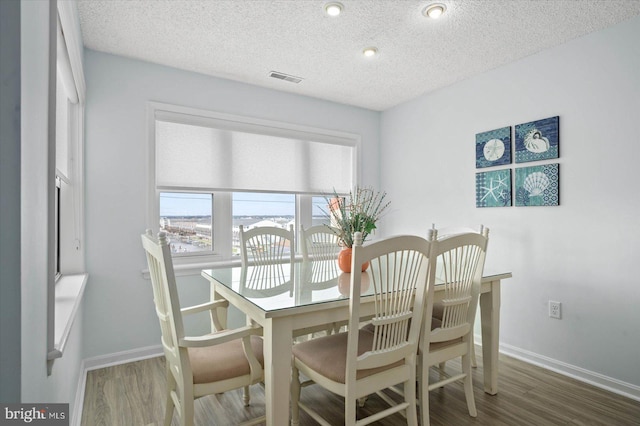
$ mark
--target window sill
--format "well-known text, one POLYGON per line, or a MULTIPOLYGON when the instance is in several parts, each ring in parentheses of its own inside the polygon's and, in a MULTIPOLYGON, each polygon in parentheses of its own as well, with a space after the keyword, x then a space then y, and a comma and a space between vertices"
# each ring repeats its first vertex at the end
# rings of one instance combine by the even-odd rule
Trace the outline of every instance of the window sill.
POLYGON ((54 348, 48 353, 47 357, 48 361, 53 361, 54 359, 62 357, 75 318, 80 305, 88 278, 88 274, 78 274, 74 275, 65 275, 60 278, 55 286, 55 301, 54 348))
MULTIPOLYGON (((241 266, 241 260, 237 258, 231 260, 207 262, 195 263, 188 263, 178 264, 174 263, 174 273, 176 277, 181 276, 200 275, 203 269, 214 269, 230 267, 241 266)), ((141 271, 144 278, 146 279, 150 279, 150 275, 147 267, 141 271)), ((302 260, 301 255, 296 255, 296 262, 302 260)))
MULTIPOLYGON (((203 269, 213 269, 227 267, 240 266, 242 261, 238 258, 224 261, 203 262, 197 263, 187 263, 179 264, 173 263, 175 277, 181 276, 200 275, 203 269)), ((142 274, 145 279, 150 279, 149 268, 142 269, 142 274)))

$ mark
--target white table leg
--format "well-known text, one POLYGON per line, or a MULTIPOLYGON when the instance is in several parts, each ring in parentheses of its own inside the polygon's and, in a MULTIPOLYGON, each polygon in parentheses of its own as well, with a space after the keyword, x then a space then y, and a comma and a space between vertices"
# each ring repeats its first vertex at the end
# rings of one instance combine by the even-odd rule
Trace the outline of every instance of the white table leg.
MULTIPOLYGON (((223 330, 227 328, 227 322, 228 308, 219 308, 216 310, 218 313, 218 319, 223 330)), ((210 286, 211 296, 211 300, 214 301, 221 300, 225 300, 216 290, 216 284, 212 282, 210 286)), ((212 319, 211 329, 212 331, 216 329, 215 325, 212 319)))
POLYGON ((271 426, 280 426, 289 424, 290 412, 289 405, 292 347, 292 325, 290 316, 285 318, 269 319, 264 326, 264 337, 265 385, 266 425, 271 426))
POLYGON ((491 290, 480 295, 482 342, 484 377, 484 392, 494 395, 498 393, 498 365, 499 343, 500 297, 500 280, 490 282, 491 290))

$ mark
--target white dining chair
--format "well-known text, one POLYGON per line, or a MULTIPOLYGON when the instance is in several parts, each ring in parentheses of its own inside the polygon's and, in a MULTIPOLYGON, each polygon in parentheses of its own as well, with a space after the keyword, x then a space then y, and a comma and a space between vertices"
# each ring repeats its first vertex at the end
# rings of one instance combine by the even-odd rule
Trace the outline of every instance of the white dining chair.
MULTIPOLYGON (((446 238, 457 235, 468 233, 475 233, 484 234, 485 226, 481 224, 478 228, 467 227, 463 226, 437 228, 437 238, 440 239, 446 238)), ((433 311, 433 318, 440 321, 442 320, 444 308, 441 302, 434 302, 433 311)), ((474 340, 473 335, 471 337, 472 342, 471 347, 471 364, 473 368, 477 367, 477 363, 474 340)), ((444 362, 439 368, 444 369, 444 362)), ((431 228, 435 230, 435 223, 431 228)), ((440 273, 436 270, 436 277, 440 273)))
MULTIPOLYGON (((228 304, 227 300, 209 302, 194 306, 181 308, 177 289, 170 248, 166 234, 162 231, 156 240, 148 230, 141 236, 147 259, 152 286, 156 313, 160 323, 162 345, 166 361, 167 392, 164 425, 171 426, 174 410, 177 414, 181 426, 192 426, 194 421, 194 399, 209 395, 217 394, 240 388, 244 389, 244 401, 246 407, 250 403, 249 386, 264 380, 264 364, 262 336, 262 328, 251 325, 226 331, 221 325, 219 308, 226 308, 228 304), (213 328, 211 335, 186 336, 183 324, 183 317, 189 315, 208 311, 213 328)), ((264 421, 264 416, 244 423, 246 425, 258 424, 264 421)))
POLYGON ((436 265, 436 284, 445 286, 442 307, 442 315, 440 319, 432 318, 431 325, 426 321, 420 343, 419 360, 419 382, 422 426, 430 425, 429 412, 429 392, 435 389, 457 381, 463 380, 468 412, 471 417, 477 416, 473 391, 471 368, 472 338, 488 241, 488 228, 483 228, 482 233, 470 232, 439 238, 437 230, 430 230, 432 238, 436 239, 433 254, 436 265), (439 380, 429 383, 429 368, 443 366, 445 361, 461 357, 461 371, 452 375, 440 369, 439 380))
POLYGON ((357 232, 352 259, 352 265, 360 265, 367 261, 371 262, 367 272, 352 273, 349 300, 350 313, 348 331, 318 338, 294 345, 293 349, 292 406, 292 425, 299 425, 299 409, 303 410, 321 424, 329 425, 314 408, 300 401, 301 385, 301 375, 331 391, 344 397, 345 425, 367 424, 398 412, 405 413, 409 425, 417 425, 416 390, 417 352, 421 326, 425 315, 430 318, 433 295, 434 265, 431 255, 431 241, 415 236, 392 237, 362 247, 362 234, 357 232), (356 420, 357 401, 367 395, 400 384, 404 385, 404 401, 364 419, 356 420), (374 311, 365 313, 370 324, 370 329, 360 329, 360 324, 366 319, 360 309, 360 297, 371 297, 375 299, 374 311), (361 296, 362 285, 368 279, 367 296, 361 296))
POLYGON ((251 265, 270 265, 276 263, 288 262, 293 263, 295 256, 294 235, 293 224, 287 229, 279 228, 274 226, 256 227, 250 229, 246 229, 240 224, 239 229, 241 256, 242 265, 246 266, 251 265))
POLYGON ((339 253, 342 247, 339 246, 338 229, 327 225, 317 225, 306 229, 301 226, 301 247, 302 255, 304 260, 311 260, 318 261, 333 260, 337 259, 339 253))

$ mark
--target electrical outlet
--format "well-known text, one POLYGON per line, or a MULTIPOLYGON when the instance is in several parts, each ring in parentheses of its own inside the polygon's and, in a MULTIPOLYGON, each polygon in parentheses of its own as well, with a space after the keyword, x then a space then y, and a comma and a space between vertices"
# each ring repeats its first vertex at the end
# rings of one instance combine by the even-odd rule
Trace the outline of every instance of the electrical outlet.
POLYGON ((549 316, 550 318, 561 319, 561 302, 553 301, 549 301, 549 316))

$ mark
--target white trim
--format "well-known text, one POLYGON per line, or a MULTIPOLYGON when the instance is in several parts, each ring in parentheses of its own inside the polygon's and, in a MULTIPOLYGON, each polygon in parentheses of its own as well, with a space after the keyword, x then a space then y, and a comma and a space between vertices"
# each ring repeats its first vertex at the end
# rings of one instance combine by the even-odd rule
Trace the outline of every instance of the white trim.
MULTIPOLYGON (((240 257, 226 260, 209 262, 189 263, 176 264, 174 261, 174 272, 176 277, 181 276, 200 276, 203 269, 215 269, 231 267, 238 267, 242 265, 240 257)), ((150 276, 149 270, 146 268, 141 270, 142 278, 149 280, 150 276)), ((302 254, 298 253, 294 256, 296 261, 303 261, 302 254)), ((249 260, 249 265, 253 264, 253 262, 249 260)))
POLYGON ((93 370, 127 363, 161 356, 163 355, 163 350, 161 345, 154 345, 110 354, 89 358, 83 361, 85 373, 93 370))
POLYGON ((82 54, 83 44, 79 17, 75 1, 63 0, 58 0, 57 5, 58 13, 67 48, 72 72, 75 82, 77 94, 80 103, 84 104, 86 91, 86 87, 82 62, 82 54))
POLYGON ((156 103, 152 102, 147 102, 147 133, 146 156, 147 160, 146 164, 147 188, 146 194, 147 210, 147 228, 152 230, 153 233, 156 233, 159 227, 159 222, 160 218, 159 211, 159 192, 156 188, 155 183, 156 155, 155 148, 155 117, 156 103))
POLYGON ((69 57, 69 50, 66 44, 65 38, 63 34, 62 25, 59 18, 59 14, 58 13, 57 40, 57 71, 63 86, 65 95, 71 103, 78 103, 79 99, 76 87, 75 79, 73 73, 69 57))
MULTIPOLYGON (((206 125, 202 118, 219 121, 221 123, 225 123, 232 128, 247 131, 247 128, 253 128, 257 127, 269 129, 273 132, 268 134, 280 135, 282 130, 293 132, 300 132, 314 140, 324 141, 351 146, 355 146, 356 152, 360 150, 361 136, 357 134, 320 128, 270 120, 199 109, 153 101, 149 101, 148 104, 154 114, 150 118, 155 122, 156 114, 161 115, 164 120, 168 120, 172 114, 181 114, 192 120, 194 124, 202 125, 206 125)), ((355 183, 356 174, 352 177, 355 183)))
POLYGON ((78 274, 76 275, 63 275, 58 281, 55 286, 54 349, 48 352, 47 359, 50 361, 62 357, 77 313, 82 300, 88 278, 88 274, 78 274))
POLYGON ((547 369, 589 384, 594 386, 623 396, 640 402, 640 386, 629 383, 613 378, 544 356, 509 345, 505 344, 500 344, 501 352, 512 357, 547 369))
MULTIPOLYGON (((499 352, 503 354, 557 373, 577 380, 616 394, 638 401, 640 401, 640 386, 629 383, 588 370, 529 351, 512 346, 507 344, 501 343, 499 352)), ((481 335, 475 333, 474 338, 476 345, 480 344, 482 340, 481 335)))
POLYGON ((85 361, 83 360, 80 367, 80 372, 78 376, 78 382, 76 388, 75 399, 73 407, 73 411, 70 422, 70 426, 81 426, 82 416, 84 404, 84 398, 86 390, 86 381, 87 373, 85 365, 85 361))

